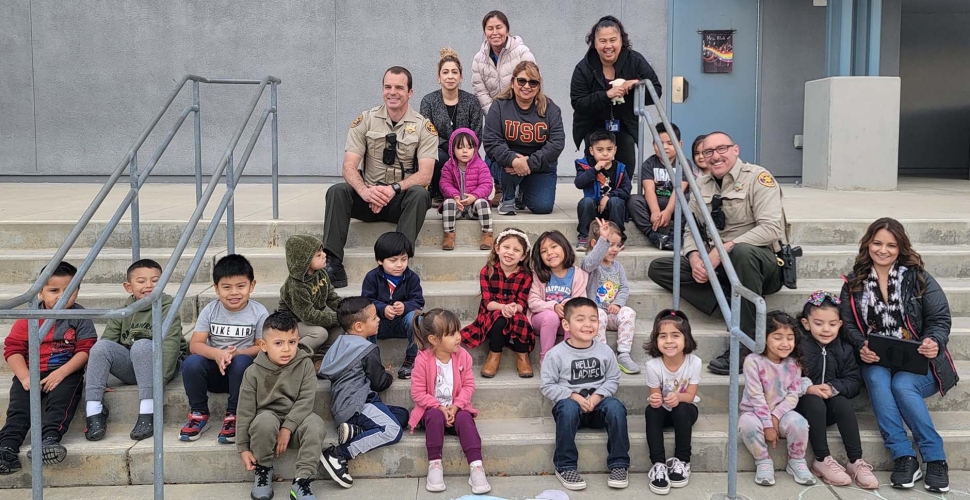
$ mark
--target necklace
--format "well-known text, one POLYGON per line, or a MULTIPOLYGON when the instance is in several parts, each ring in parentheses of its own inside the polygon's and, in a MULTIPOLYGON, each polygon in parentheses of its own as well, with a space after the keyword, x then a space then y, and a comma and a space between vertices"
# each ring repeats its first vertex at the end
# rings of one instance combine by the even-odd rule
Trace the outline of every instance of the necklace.
POLYGON ((454 127, 454 125, 457 113, 457 104, 453 106, 447 106, 446 108, 452 127, 454 127))

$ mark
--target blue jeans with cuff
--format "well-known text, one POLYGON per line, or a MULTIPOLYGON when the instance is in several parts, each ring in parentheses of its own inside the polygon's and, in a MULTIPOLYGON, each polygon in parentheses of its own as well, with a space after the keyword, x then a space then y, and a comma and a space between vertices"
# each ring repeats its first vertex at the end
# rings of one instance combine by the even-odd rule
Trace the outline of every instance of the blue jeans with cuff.
POLYGON ((869 393, 870 400, 885 447, 890 451, 894 460, 906 456, 917 456, 903 424, 911 430, 924 462, 946 460, 942 438, 936 430, 924 399, 931 396, 940 390, 935 378, 931 372, 921 375, 901 371, 893 373, 890 369, 882 366, 862 362, 861 372, 869 393))

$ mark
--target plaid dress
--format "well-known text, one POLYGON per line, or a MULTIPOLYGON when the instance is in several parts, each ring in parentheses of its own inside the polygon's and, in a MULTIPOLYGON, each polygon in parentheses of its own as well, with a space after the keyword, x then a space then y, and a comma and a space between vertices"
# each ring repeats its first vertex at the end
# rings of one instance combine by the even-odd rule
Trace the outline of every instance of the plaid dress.
MULTIPOLYGON (((461 330, 461 334, 464 341, 469 347, 476 347, 485 341, 495 320, 501 316, 501 310, 487 311, 487 304, 491 302, 497 302, 501 304, 515 303, 521 306, 524 311, 528 311, 528 298, 532 283, 532 275, 521 268, 507 277, 499 264, 496 264, 491 279, 487 275, 488 267, 483 267, 480 273, 480 280, 482 295, 479 313, 474 322, 461 330)), ((531 323, 524 312, 515 314, 509 321, 503 333, 507 337, 528 346, 530 353, 535 346, 535 336, 531 323)))

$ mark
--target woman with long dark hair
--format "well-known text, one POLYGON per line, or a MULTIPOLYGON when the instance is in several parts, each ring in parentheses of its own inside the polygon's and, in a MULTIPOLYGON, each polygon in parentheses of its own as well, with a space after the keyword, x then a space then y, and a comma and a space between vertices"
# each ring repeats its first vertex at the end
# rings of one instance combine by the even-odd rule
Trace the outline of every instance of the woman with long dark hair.
POLYGON ((913 248, 902 224, 891 218, 881 218, 871 224, 862 238, 852 273, 845 277, 841 295, 840 313, 844 326, 843 335, 859 355, 861 371, 885 446, 892 455, 895 465, 889 481, 896 488, 910 488, 924 475, 906 431, 908 426, 918 445, 921 457, 926 462, 925 489, 936 492, 948 492, 948 469, 942 438, 936 430, 924 399, 938 393, 945 395, 959 380, 953 361, 946 347, 951 328, 951 314, 946 297, 939 284, 925 269, 921 256, 913 248), (920 342, 918 353, 929 359, 929 369, 924 375, 895 370, 879 364, 880 357, 868 347, 870 338, 878 335, 920 342))

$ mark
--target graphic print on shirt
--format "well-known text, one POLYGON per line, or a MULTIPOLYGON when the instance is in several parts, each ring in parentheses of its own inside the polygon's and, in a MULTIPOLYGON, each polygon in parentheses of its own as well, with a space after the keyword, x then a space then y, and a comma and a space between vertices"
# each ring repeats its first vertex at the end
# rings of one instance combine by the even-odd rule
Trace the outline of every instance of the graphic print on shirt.
POLYGON ((555 301, 560 304, 571 297, 571 287, 549 284, 546 288, 545 301, 555 301))
POLYGON ((611 180, 607 174, 606 176, 603 172, 597 173, 597 182, 599 182, 601 195, 605 195, 609 194, 612 190, 611 180))
POLYGON ((596 292, 595 303, 601 308, 606 308, 612 303, 619 291, 620 285, 620 276, 618 272, 604 273, 601 266, 601 273, 602 281, 596 292))
POLYGON ((254 338, 256 329, 255 324, 240 325, 228 324, 210 323, 210 336, 223 338, 229 343, 235 340, 254 338))
POLYGON ((660 167, 662 168, 653 168, 654 172, 655 192, 657 196, 668 197, 668 198, 672 196, 673 188, 673 184, 666 168, 660 167))
MULTIPOLYGON (((599 358, 593 357, 573 360, 571 364, 571 370, 569 384, 573 386, 578 386, 595 384, 598 388, 600 382, 605 379, 605 373, 603 365, 599 358)), ((595 388, 583 389, 580 393, 582 396, 587 397, 595 392, 595 388)))
POLYGON ((548 136, 548 125, 544 122, 533 123, 514 120, 504 120, 506 141, 519 142, 523 144, 534 143, 545 143, 548 136))
MULTIPOLYGON (((63 334, 63 338, 52 338, 50 345, 50 354, 47 366, 48 370, 56 368, 64 365, 72 358, 75 352, 76 336, 76 331, 72 328, 68 328, 63 334)), ((57 335, 53 334, 49 337, 57 337, 57 335)))

